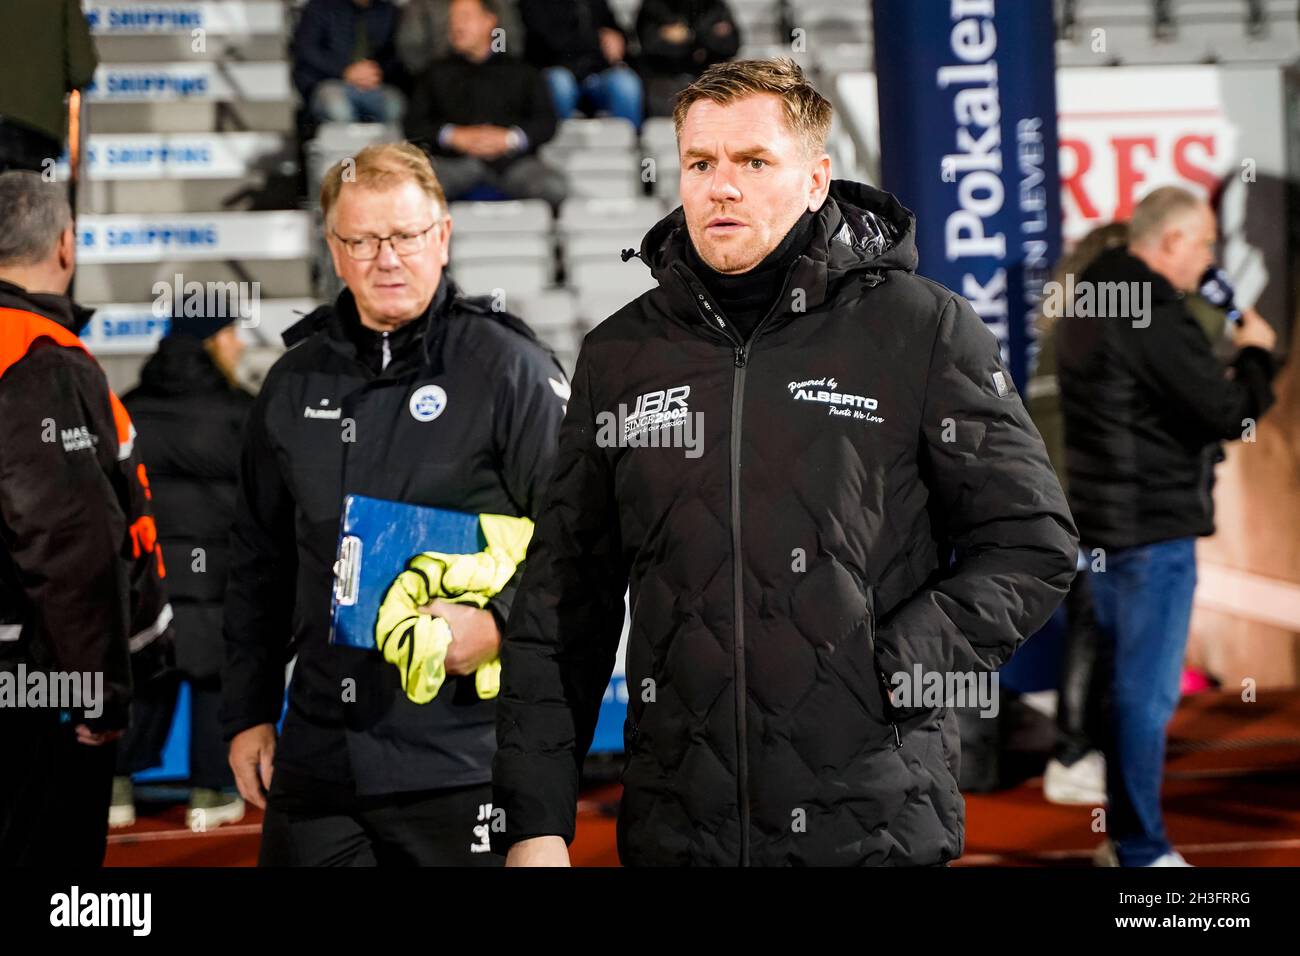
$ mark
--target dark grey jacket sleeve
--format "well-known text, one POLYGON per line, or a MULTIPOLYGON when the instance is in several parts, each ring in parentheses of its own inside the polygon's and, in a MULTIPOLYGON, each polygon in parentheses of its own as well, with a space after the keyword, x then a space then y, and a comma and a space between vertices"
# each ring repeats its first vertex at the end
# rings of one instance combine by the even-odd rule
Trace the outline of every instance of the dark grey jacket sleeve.
POLYGON ((578 358, 571 396, 561 429, 554 473, 537 525, 502 651, 502 684, 498 704, 498 749, 493 765, 494 801, 505 813, 505 832, 491 834, 493 849, 499 853, 521 839, 556 834, 571 842, 574 837, 579 771, 594 734, 601 701, 612 672, 623 621, 628 570, 622 558, 611 464, 597 443, 585 348, 578 358))
POLYGON ((226 740, 251 727, 276 721, 281 713, 296 593, 297 551, 294 523, 295 503, 284 479, 266 428, 267 407, 276 390, 276 378, 270 375, 258 396, 247 423, 241 461, 236 513, 230 540, 230 565, 223 619, 225 656, 222 678, 222 730, 226 740))
POLYGON ((924 587, 886 615, 876 626, 877 662, 886 676, 921 665, 926 672, 967 673, 996 669, 1008 659, 1019 644, 1043 625, 1066 594, 1076 570, 1077 532, 1043 444, 1000 359, 997 340, 965 299, 955 296, 944 306, 932 352, 924 405, 921 472, 931 497, 936 536, 951 545, 955 560, 946 575, 924 587), (1006 394, 999 394, 999 375, 1006 394))
POLYGON ((1233 375, 1227 377, 1200 325, 1181 303, 1172 303, 1157 310, 1149 326, 1137 327, 1121 324, 1121 333, 1131 339, 1138 357, 1133 371, 1162 404, 1176 412, 1185 426, 1192 429, 1203 443, 1241 438, 1248 421, 1256 421, 1274 402, 1271 382, 1277 368, 1269 352, 1253 346, 1242 349, 1232 363, 1233 375))
MULTIPOLYGON (((521 514, 536 521, 555 464, 556 442, 571 387, 561 367, 541 347, 530 344, 519 350, 511 369, 502 374, 503 388, 497 398, 494 413, 494 438, 502 480, 521 514)), ((504 636, 513 601, 526 566, 526 561, 487 606, 496 616, 500 632, 504 636)))

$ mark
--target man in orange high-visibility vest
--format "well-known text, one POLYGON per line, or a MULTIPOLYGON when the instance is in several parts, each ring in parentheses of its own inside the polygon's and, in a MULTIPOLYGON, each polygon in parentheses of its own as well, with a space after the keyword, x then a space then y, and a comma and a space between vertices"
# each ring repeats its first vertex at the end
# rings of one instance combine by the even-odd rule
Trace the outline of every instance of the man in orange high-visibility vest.
POLYGON ((6 213, 0 228, 0 866, 35 864, 45 860, 96 866, 103 860, 116 740, 127 725, 133 675, 144 676, 165 664, 171 610, 161 584, 165 571, 149 506, 147 477, 134 451, 134 428, 100 368, 76 335, 89 316, 66 296, 76 260, 71 210, 62 187, 29 172, 0 173, 0 206, 6 213))

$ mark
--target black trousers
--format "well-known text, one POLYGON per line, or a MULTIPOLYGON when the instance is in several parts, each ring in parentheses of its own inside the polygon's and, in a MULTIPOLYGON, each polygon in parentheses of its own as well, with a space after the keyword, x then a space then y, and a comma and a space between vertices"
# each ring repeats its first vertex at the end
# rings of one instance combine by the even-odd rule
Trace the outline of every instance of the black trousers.
POLYGON ((105 855, 116 743, 93 747, 76 742, 74 724, 62 722, 57 710, 0 709, 0 867, 26 866, 101 867, 105 855))
MULTIPOLYGON (((173 673, 139 687, 132 703, 131 726, 121 742, 117 764, 117 775, 126 776, 159 766, 175 710, 179 692, 179 676, 173 673)), ((219 717, 221 691, 219 678, 191 681, 189 754, 190 758, 189 780, 192 786, 213 789, 233 788, 235 784, 229 765, 219 717)))
POLYGON ((308 782, 277 772, 273 777, 264 820, 259 866, 502 866, 505 859, 488 851, 488 828, 491 824, 492 784, 371 797, 341 797, 328 795, 308 782))
POLYGON ((1061 667, 1057 717, 1057 739, 1054 756, 1068 767, 1091 750, 1103 750, 1107 741, 1110 701, 1109 689, 1114 666, 1112 649, 1096 624, 1089 573, 1085 569, 1077 575, 1065 600, 1067 622, 1061 667))

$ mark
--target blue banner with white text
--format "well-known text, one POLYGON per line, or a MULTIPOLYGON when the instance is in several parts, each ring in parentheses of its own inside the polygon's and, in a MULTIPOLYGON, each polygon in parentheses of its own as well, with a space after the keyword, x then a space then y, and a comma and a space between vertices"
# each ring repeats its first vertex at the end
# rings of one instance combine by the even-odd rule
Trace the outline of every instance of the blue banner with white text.
POLYGON ((1034 354, 1033 320, 1043 285, 1060 255, 1061 221, 1056 115, 1054 25, 1051 0, 874 0, 875 62, 879 100, 882 185, 917 215, 918 272, 965 296, 998 337, 1005 361, 1022 393, 1034 354))

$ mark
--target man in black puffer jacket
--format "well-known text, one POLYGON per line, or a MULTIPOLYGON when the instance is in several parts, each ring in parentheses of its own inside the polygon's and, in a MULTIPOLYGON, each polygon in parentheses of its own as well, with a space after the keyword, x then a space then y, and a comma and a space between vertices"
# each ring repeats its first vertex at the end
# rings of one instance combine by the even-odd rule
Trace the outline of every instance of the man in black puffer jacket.
POLYGON ((492 839, 511 865, 567 863, 579 773, 619 643, 625 587, 630 583, 631 622, 626 661, 630 700, 618 843, 625 864, 785 865, 936 865, 961 855, 964 829, 955 716, 945 697, 916 698, 915 682, 987 676, 1050 616, 1076 572, 1076 537, 1062 491, 990 333, 965 299, 917 275, 913 217, 890 194, 831 178, 824 147, 832 110, 791 60, 731 62, 710 68, 676 102, 683 205, 646 233, 639 255, 660 283, 589 332, 580 351, 554 473, 509 623, 504 651, 494 801, 506 824, 492 839))
MULTIPOLYGON (((122 398, 138 428, 140 453, 147 467, 160 540, 169 556, 169 581, 174 618, 177 672, 191 682, 190 777, 192 788, 187 825, 205 830, 243 817, 243 802, 231 792, 235 782, 227 761, 218 712, 221 698, 220 671, 223 658, 222 615, 231 526, 234 516, 243 428, 254 397, 233 382, 242 346, 232 316, 212 314, 174 317, 172 330, 142 369, 140 384, 122 398)), ((170 677, 138 691, 131 728, 121 746, 110 823, 128 826, 134 818, 129 775, 157 765, 170 727, 178 686, 170 677)))

